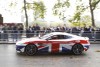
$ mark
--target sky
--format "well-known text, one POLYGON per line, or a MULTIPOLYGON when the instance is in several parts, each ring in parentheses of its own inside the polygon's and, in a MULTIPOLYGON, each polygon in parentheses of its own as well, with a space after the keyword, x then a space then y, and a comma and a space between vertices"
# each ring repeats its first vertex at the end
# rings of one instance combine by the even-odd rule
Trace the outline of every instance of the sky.
MULTIPOLYGON (((25 13, 21 13, 21 9, 23 0, 17 0, 15 1, 20 1, 17 6, 13 9, 14 8, 8 7, 8 6, 11 1, 13 2, 16 0, 5 0, 7 1, 3 0, 0 0, 0 15, 1 13, 4 18, 4 22, 6 23, 13 22, 18 23, 23 22, 22 15, 25 13), (11 12, 8 11, 11 10, 11 12)), ((44 1, 45 6, 46 4, 47 11, 45 17, 45 21, 49 22, 52 21, 62 21, 60 20, 59 19, 58 17, 53 15, 52 10, 53 5, 55 4, 56 0, 41 0, 44 1)), ((68 17, 69 19, 69 15, 73 15, 75 8, 75 0, 69 0, 71 1, 73 5, 70 5, 72 6, 68 9, 66 15, 67 13, 68 17)), ((100 9, 98 9, 94 11, 94 14, 96 21, 100 21, 99 14, 100 16, 100 9)), ((85 0, 84 3, 86 4, 89 3, 85 0)), ((90 13, 89 12, 85 13, 90 15, 90 13)), ((30 13, 29 13, 30 15, 32 14, 30 13)), ((27 0, 30 1, 32 0, 27 0)), ((38 1, 40 0, 36 0, 38 1)))

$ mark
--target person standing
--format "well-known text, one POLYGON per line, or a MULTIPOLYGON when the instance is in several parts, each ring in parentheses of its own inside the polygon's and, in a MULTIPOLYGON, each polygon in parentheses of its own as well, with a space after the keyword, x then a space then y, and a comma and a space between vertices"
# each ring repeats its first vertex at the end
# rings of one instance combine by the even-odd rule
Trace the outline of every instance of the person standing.
POLYGON ((12 26, 12 35, 13 41, 17 41, 18 39, 18 30, 17 25, 13 25, 15 26, 12 26))
POLYGON ((2 27, 4 26, 0 25, 0 42, 2 39, 2 32, 3 34, 2 27))
POLYGON ((35 27, 36 35, 37 37, 39 35, 40 27, 37 23, 35 27))
POLYGON ((8 26, 5 24, 2 29, 3 33, 2 35, 3 41, 8 41, 8 26))
POLYGON ((18 39, 21 39, 22 37, 23 30, 23 26, 21 25, 19 25, 18 28, 18 39))

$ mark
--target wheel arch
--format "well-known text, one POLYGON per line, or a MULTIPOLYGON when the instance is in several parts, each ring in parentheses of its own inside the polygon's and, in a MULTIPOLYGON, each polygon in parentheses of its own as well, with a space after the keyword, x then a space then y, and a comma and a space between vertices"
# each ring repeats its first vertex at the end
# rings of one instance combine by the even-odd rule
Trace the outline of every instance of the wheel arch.
POLYGON ((72 47, 75 45, 80 45, 84 48, 82 44, 80 43, 75 43, 72 47))
MULTIPOLYGON (((33 45, 37 47, 37 45, 34 43, 28 43, 25 47, 29 45, 33 45)), ((37 48, 37 49, 38 49, 39 48, 37 48)))
POLYGON ((33 54, 32 55, 36 54, 38 50, 38 48, 35 44, 31 43, 30 43, 26 45, 24 51, 28 56, 30 54, 26 53, 27 48, 26 50, 27 47, 32 45, 33 46, 36 48, 36 52, 33 54))
POLYGON ((28 42, 26 46, 29 45, 35 45, 36 47, 36 44, 34 43, 29 42, 29 44, 28 42))
POLYGON ((75 43, 72 47, 71 50, 74 54, 78 55, 83 54, 81 53, 85 50, 84 49, 83 45, 79 43, 75 43), (79 44, 82 48, 81 52, 79 54, 74 52, 73 48, 74 50, 76 45, 77 47, 79 44))

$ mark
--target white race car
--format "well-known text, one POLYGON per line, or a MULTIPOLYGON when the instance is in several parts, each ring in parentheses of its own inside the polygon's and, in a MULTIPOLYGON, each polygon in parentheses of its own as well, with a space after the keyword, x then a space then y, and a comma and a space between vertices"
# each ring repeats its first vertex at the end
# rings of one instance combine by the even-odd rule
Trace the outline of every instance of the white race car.
POLYGON ((17 42, 16 44, 16 48, 17 52, 24 52, 28 55, 33 55, 37 53, 38 52, 42 52, 40 53, 45 52, 53 52, 51 53, 64 52, 71 51, 75 54, 80 55, 78 54, 82 54, 83 51, 87 51, 88 50, 90 45, 89 38, 87 37, 83 37, 67 33, 63 32, 54 32, 50 33, 40 37, 37 37, 27 38, 17 42))

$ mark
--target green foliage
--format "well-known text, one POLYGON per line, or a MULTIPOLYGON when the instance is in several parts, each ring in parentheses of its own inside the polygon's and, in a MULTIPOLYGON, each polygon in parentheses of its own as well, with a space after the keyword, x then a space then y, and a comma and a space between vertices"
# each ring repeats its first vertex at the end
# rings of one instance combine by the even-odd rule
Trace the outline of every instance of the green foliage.
POLYGON ((29 10, 33 8, 32 6, 34 5, 27 3, 26 6, 27 9, 29 10))
POLYGON ((62 5, 62 7, 66 7, 69 8, 70 6, 69 0, 66 0, 62 5))
POLYGON ((66 9, 70 7, 70 3, 69 0, 57 0, 57 2, 54 6, 52 10, 53 10, 53 14, 57 16, 59 16, 60 19, 64 20, 65 16, 64 18, 64 15, 66 11, 66 9))
POLYGON ((75 0, 81 2, 83 1, 81 0, 75 0))
POLYGON ((38 2, 33 1, 35 2, 33 3, 28 3, 27 5, 27 9, 32 9, 34 12, 34 14, 33 14, 35 18, 35 20, 38 18, 44 18, 44 17, 46 10, 44 3, 42 1, 38 2))
POLYGON ((84 15, 86 16, 82 16, 81 21, 85 23, 89 22, 90 24, 91 20, 91 17, 88 15, 84 15))
POLYGON ((82 24, 81 22, 74 22, 73 21, 72 26, 80 26, 81 28, 82 24))
MULTIPOLYGON (((75 23, 73 22, 80 23, 81 23, 82 14, 84 14, 84 13, 88 8, 88 7, 92 8, 92 10, 94 10, 98 7, 97 6, 100 2, 100 0, 88 0, 89 2, 89 6, 84 4, 83 2, 85 1, 82 0, 76 0, 76 4, 77 2, 76 6, 76 10, 72 18, 68 20, 70 21, 68 22, 72 22, 75 23)), ((60 0, 58 0, 56 4, 54 5, 53 12, 54 15, 59 16, 59 19, 60 17, 63 21, 65 16, 64 17, 64 13, 66 12, 66 9, 63 9, 66 7, 67 9, 70 5, 70 4, 69 0, 64 1, 66 2, 63 1, 63 2, 60 0), (66 5, 65 6, 65 4, 66 4, 66 5)), ((91 9, 90 12, 92 16, 93 16, 95 16, 93 15, 91 9)), ((92 25, 95 26, 94 23, 94 21, 93 21, 92 21, 92 25)), ((94 20, 94 18, 95 17, 92 17, 92 20, 94 20)), ((76 25, 78 25, 77 23, 76 25)), ((90 23, 90 25, 91 25, 91 24, 90 23)))
POLYGON ((83 27, 85 25, 91 26, 91 17, 88 15, 84 15, 86 16, 82 16, 80 19, 80 21, 77 21, 79 22, 72 20, 74 19, 70 19, 69 22, 71 22, 73 26, 78 26, 83 27))
POLYGON ((73 19, 75 21, 79 21, 80 19, 81 12, 78 12, 74 14, 73 19))
POLYGON ((91 14, 92 26, 95 27, 95 23, 94 16, 94 11, 97 7, 97 6, 100 2, 100 0, 89 0, 89 2, 90 10, 91 14))
MULTIPOLYGON (((35 18, 35 20, 38 18, 42 18, 43 19, 46 12, 46 8, 43 2, 42 1, 36 2, 35 0, 33 1, 35 2, 31 3, 26 2, 26 9, 31 10, 29 9, 33 10, 34 14, 33 14, 35 18)), ((18 3, 17 1, 13 1, 15 2, 11 2, 9 6, 14 8, 18 3)), ((24 5, 22 8, 22 12, 24 9, 24 5)))
POLYGON ((17 2, 12 2, 8 5, 11 7, 13 7, 17 6, 17 2))
MULTIPOLYGON (((95 9, 97 6, 99 2, 100 4, 100 0, 91 0, 91 3, 92 10, 96 10, 95 9)), ((90 1, 90 0, 89 0, 89 1, 90 1)))
POLYGON ((81 20, 81 16, 82 14, 86 9, 83 4, 79 4, 76 6, 76 10, 73 17, 70 19, 69 18, 69 22, 80 22, 81 20))
POLYGON ((76 26, 83 27, 86 26, 84 25, 91 26, 91 23, 89 22, 74 22, 73 21, 72 26, 76 26))

